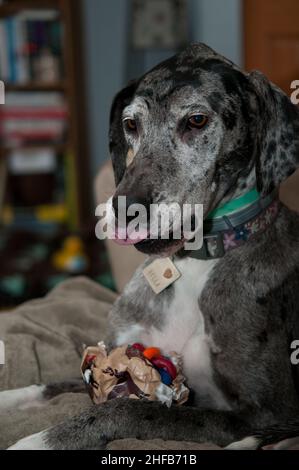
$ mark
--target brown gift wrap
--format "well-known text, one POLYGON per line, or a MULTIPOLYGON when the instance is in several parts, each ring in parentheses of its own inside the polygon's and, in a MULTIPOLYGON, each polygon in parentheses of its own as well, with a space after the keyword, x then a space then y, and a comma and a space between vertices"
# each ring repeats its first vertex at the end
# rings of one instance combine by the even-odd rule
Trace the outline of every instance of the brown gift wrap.
POLYGON ((81 367, 82 374, 92 400, 95 404, 99 404, 114 398, 126 397, 137 399, 159 400, 169 406, 173 403, 181 405, 188 400, 189 392, 188 388, 184 384, 185 379, 181 371, 182 364, 179 356, 175 353, 170 353, 169 355, 177 370, 177 375, 170 385, 166 385, 162 382, 161 377, 159 372, 148 359, 144 357, 142 352, 129 345, 114 348, 108 355, 104 343, 100 342, 98 346, 86 348, 84 352, 81 367))

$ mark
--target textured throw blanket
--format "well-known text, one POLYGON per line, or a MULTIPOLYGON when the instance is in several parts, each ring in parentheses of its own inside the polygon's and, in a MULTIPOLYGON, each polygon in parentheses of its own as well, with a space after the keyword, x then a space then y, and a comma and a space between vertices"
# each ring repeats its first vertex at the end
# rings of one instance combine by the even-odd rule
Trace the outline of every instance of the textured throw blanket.
MULTIPOLYGON (((6 357, 5 365, 0 367, 0 390, 12 389, 38 383, 46 383, 78 377, 80 373, 80 365, 83 345, 94 345, 105 336, 107 315, 116 297, 114 293, 83 277, 79 277, 62 283, 44 298, 28 302, 14 310, 0 315, 0 340, 4 341, 6 357)), ((6 448, 25 436, 38 432, 62 421, 67 417, 80 413, 92 403, 86 393, 78 394, 67 393, 53 399, 47 404, 33 409, 11 410, 0 415, 0 449, 6 448)), ((183 449, 201 449, 210 447, 188 442, 142 441, 130 439, 110 443, 108 449, 183 449)))

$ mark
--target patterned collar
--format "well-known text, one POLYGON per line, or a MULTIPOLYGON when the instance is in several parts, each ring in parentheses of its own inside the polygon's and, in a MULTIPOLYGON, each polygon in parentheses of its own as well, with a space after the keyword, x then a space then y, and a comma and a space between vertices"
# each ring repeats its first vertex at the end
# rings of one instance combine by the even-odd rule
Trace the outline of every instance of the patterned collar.
POLYGON ((280 206, 277 191, 263 198, 259 198, 250 204, 228 215, 221 214, 220 217, 211 218, 204 221, 204 233, 202 249, 190 251, 184 250, 182 255, 202 260, 216 259, 224 256, 229 251, 242 245, 254 237, 257 233, 264 232, 274 221, 278 214, 280 206))

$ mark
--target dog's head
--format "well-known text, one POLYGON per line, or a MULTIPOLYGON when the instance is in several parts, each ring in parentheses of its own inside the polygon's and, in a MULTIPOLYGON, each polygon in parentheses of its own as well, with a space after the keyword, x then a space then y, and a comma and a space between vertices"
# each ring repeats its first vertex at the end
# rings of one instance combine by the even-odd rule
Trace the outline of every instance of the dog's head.
MULTIPOLYGON (((151 70, 139 80, 130 84, 117 95, 112 106, 110 125, 110 146, 117 187, 114 199, 118 196, 126 196, 129 203, 140 202, 148 206, 152 203, 204 204, 204 215, 222 202, 240 194, 253 186, 256 178, 258 190, 263 194, 269 193, 297 168, 299 161, 299 121, 297 109, 285 94, 258 72, 244 73, 232 63, 203 44, 195 44, 151 70)), ((145 240, 135 246, 146 253, 167 251, 174 242, 162 240, 145 240)))

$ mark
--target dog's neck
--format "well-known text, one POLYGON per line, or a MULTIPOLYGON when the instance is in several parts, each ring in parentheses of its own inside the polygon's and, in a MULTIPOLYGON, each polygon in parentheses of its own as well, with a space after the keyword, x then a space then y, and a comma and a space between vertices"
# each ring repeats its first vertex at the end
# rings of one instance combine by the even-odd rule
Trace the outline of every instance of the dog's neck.
MULTIPOLYGON (((220 202, 217 203, 215 207, 205 218, 213 218, 213 214, 211 217, 211 214, 218 213, 219 208, 225 208, 223 207, 234 205, 234 201, 240 201, 241 204, 237 204, 237 208, 240 209, 243 200, 244 200, 244 205, 246 205, 246 195, 255 191, 257 187, 256 176, 255 168, 253 168, 245 175, 239 176, 235 183, 233 184, 232 188, 227 191, 226 192, 225 196, 221 198, 220 202)), ((225 211, 221 210, 221 212, 226 216, 225 211)), ((249 203, 253 200, 249 198, 249 203)))
POLYGON ((246 178, 240 179, 234 190, 229 193, 225 199, 221 199, 221 204, 208 214, 204 221, 203 229, 204 229, 203 247, 198 250, 190 251, 184 254, 190 257, 202 260, 213 259, 223 257, 227 251, 242 245, 255 236, 257 232, 265 231, 275 220, 279 211, 279 204, 276 190, 270 195, 262 197, 256 189, 256 184, 255 173, 251 172, 246 178))

